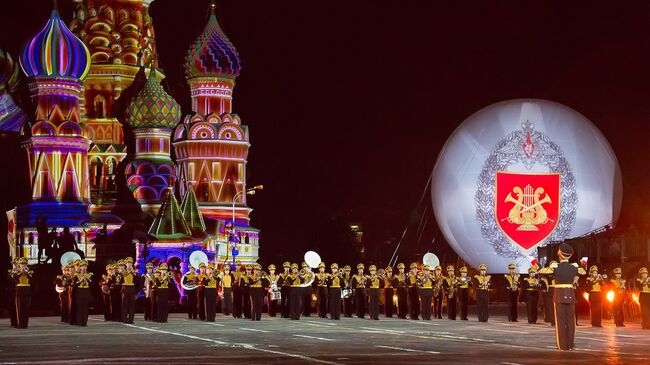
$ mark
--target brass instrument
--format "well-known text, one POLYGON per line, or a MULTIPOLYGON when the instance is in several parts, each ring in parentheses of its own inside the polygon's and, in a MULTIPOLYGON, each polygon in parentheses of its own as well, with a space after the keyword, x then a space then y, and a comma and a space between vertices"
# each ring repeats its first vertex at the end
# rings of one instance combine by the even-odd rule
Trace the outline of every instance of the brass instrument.
POLYGON ((441 276, 436 278, 435 279, 434 292, 434 296, 437 297, 439 296, 441 289, 442 291, 443 282, 444 278, 441 276))
POLYGON ((457 289, 458 282, 456 277, 450 278, 450 281, 451 279, 448 295, 448 299, 453 299, 456 291, 457 289))
POLYGON ((185 290, 192 291, 190 290, 195 290, 198 286, 198 281, 196 278, 192 280, 188 279, 187 276, 188 273, 185 273, 181 278, 181 287, 185 290))
POLYGON ((625 279, 621 279, 620 282, 620 287, 618 288, 619 292, 621 291, 625 291, 626 289, 626 281, 625 279))
POLYGON ((377 276, 383 279, 384 279, 386 274, 384 269, 380 269, 378 270, 377 271, 377 276))
POLYGON ((80 283, 87 285, 89 285, 92 277, 93 273, 90 273, 86 272, 84 273, 80 273, 81 276, 80 283))
POLYGON ((487 275, 485 276, 484 276, 481 284, 479 288, 482 290, 489 290, 490 284, 491 275, 487 275))
POLYGON ((469 283, 470 282, 470 278, 468 277, 462 277, 458 278, 458 286, 464 285, 469 283))
POLYGON ((596 281, 600 281, 601 282, 605 280, 606 278, 607 280, 607 275, 605 274, 598 274, 596 278, 596 281))
POLYGON ((511 275, 509 274, 505 276, 511 278, 510 283, 510 287, 508 288, 512 291, 517 291, 519 286, 519 274, 515 274, 511 275))

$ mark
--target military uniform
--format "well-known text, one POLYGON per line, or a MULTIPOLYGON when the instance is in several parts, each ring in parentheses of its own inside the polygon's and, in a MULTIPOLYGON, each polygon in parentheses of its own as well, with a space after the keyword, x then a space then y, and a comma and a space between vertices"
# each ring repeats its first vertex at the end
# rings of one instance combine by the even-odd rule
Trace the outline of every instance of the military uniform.
POLYGON ((370 319, 375 320, 379 320, 379 304, 380 290, 383 286, 383 280, 377 275, 376 266, 371 264, 369 268, 370 274, 366 279, 367 285, 367 291, 369 303, 369 311, 370 319))
POLYGON ((360 263, 357 266, 358 273, 352 276, 351 282, 351 286, 354 292, 354 300, 356 312, 356 316, 359 318, 365 318, 366 308, 366 278, 363 273, 364 265, 360 263))
POLYGON ((214 263, 210 262, 206 267, 206 271, 202 278, 202 282, 204 287, 204 305, 206 312, 206 321, 210 322, 214 322, 216 317, 216 310, 218 290, 218 276, 214 273, 215 267, 214 263))
POLYGON ((340 320, 341 308, 341 289, 344 284, 341 276, 338 272, 338 264, 334 263, 331 266, 332 274, 327 274, 328 296, 328 302, 329 308, 330 318, 334 320, 340 320))
MULTIPOLYGON (((310 317, 311 313, 312 295, 312 287, 309 285, 307 285, 302 287, 302 297, 301 301, 302 305, 302 315, 306 317, 310 317)), ((305 273, 304 276, 304 282, 307 283, 312 282, 315 274, 312 272, 310 267, 304 262, 301 265, 301 266, 305 273)))
POLYGON ((222 273, 220 277, 221 281, 222 291, 223 295, 222 310, 223 315, 231 315, 233 308, 233 285, 235 281, 234 275, 230 271, 230 267, 228 264, 224 264, 222 273))
POLYGON ((153 286, 154 282, 153 263, 150 262, 145 265, 146 271, 143 275, 142 280, 144 288, 145 303, 144 304, 144 320, 153 320, 154 307, 153 296, 153 286))
MULTIPOLYGON (((75 277, 77 273, 77 265, 80 260, 76 260, 69 264, 70 265, 71 281, 71 285, 68 286, 68 301, 67 299, 68 304, 69 324, 74 325, 77 323, 76 298, 77 289, 75 283, 75 277)), ((119 321, 121 317, 121 313, 117 313, 111 312, 113 319, 119 321)), ((121 294, 118 292, 116 296, 118 299, 117 301, 119 305, 119 299, 121 294)), ((110 298, 113 300, 113 297, 110 298)))
POLYGON ((204 262, 199 264, 199 273, 197 276, 197 286, 196 291, 197 313, 199 320, 205 321, 207 317, 205 302, 205 282, 207 278, 206 274, 207 266, 204 262))
MULTIPOLYGON (((135 286, 137 277, 137 273, 133 270, 128 268, 122 273, 123 281, 121 291, 121 319, 123 323, 134 323, 135 303, 135 286)), ((129 257, 124 260, 125 263, 133 264, 133 259, 129 257)))
POLYGON ((288 262, 283 262, 283 273, 281 273, 279 278, 278 283, 281 293, 281 299, 280 303, 282 318, 289 318, 290 316, 289 293, 291 284, 288 278, 290 274, 290 270, 291 264, 288 262))
POLYGON ((639 278, 638 276, 637 281, 640 291, 639 300, 641 311, 642 322, 641 323, 643 329, 650 329, 650 279, 648 276, 648 270, 646 267, 642 267, 639 271, 639 278))
POLYGON ((544 316, 544 322, 549 323, 553 320, 554 316, 553 305, 552 291, 551 284, 551 278, 550 280, 546 274, 540 276, 541 292, 541 297, 544 308, 543 314, 544 316))
POLYGON ((398 314, 398 318, 402 319, 406 319, 408 312, 409 312, 408 307, 407 277, 404 272, 405 266, 402 262, 397 265, 398 272, 393 278, 393 285, 396 289, 397 296, 398 314))
POLYGON ((249 319, 251 318, 251 309, 250 286, 250 275, 252 275, 252 267, 250 264, 245 266, 245 273, 241 275, 238 284, 241 297, 242 309, 242 314, 244 318, 249 319))
POLYGON ((443 286, 444 278, 442 274, 442 269, 440 265, 436 265, 434 269, 434 278, 433 299, 433 317, 438 319, 442 319, 442 306, 444 294, 443 286))
POLYGON ((168 304, 169 296, 169 284, 171 276, 168 270, 168 265, 164 263, 155 269, 159 271, 159 277, 156 278, 155 287, 156 285, 156 295, 157 311, 156 313, 157 321, 161 323, 167 323, 168 319, 169 303, 168 304))
MULTIPOLYGON (((343 298, 343 302, 344 316, 351 319, 352 315, 354 306, 354 295, 349 295, 343 298)), ((349 290, 351 290, 351 274, 350 276, 351 268, 348 264, 343 269, 343 277, 344 287, 349 290)))
POLYGON ((115 265, 114 263, 115 273, 110 281, 109 290, 110 299, 111 307, 111 315, 113 321, 122 321, 121 309, 121 305, 122 287, 123 280, 120 268, 123 264, 123 260, 118 260, 115 265))
POLYGON ((622 271, 620 267, 614 270, 615 277, 612 279, 610 281, 614 288, 615 292, 614 302, 613 303, 614 321, 617 327, 625 327, 624 323, 624 319, 625 299, 627 293, 626 280, 621 278, 622 271))
POLYGON ((423 268, 422 273, 417 276, 417 281, 419 294, 421 305, 421 312, 423 320, 431 320, 432 301, 433 293, 434 280, 430 273, 430 269, 429 265, 424 265, 423 268))
POLYGON ((80 260, 78 267, 80 268, 80 272, 76 274, 73 280, 75 288, 75 293, 74 297, 75 301, 76 324, 80 326, 87 326, 88 316, 89 302, 91 298, 90 288, 92 273, 87 273, 86 269, 89 263, 85 260, 80 260))
POLYGON ((594 265, 590 269, 590 275, 586 278, 587 292, 589 296, 591 323, 592 327, 602 327, 602 300, 603 278, 602 276, 598 274, 598 267, 594 265))
POLYGON ((490 283, 491 275, 485 275, 487 271, 487 265, 481 264, 479 267, 479 275, 474 275, 474 283, 476 288, 477 304, 477 313, 479 322, 487 322, 489 318, 489 305, 490 287, 490 283))
MULTIPOLYGON (((58 275, 55 280, 55 286, 57 289, 59 300, 60 316, 61 322, 69 322, 68 314, 67 293, 67 288, 69 284, 69 280, 68 269, 66 266, 63 266, 61 275, 58 275)), ((109 296, 106 294, 102 293, 102 298, 109 296)), ((109 320, 108 319, 105 313, 105 320, 109 320)), ((106 301, 104 298, 104 304, 106 301)))
POLYGON ((269 288, 268 295, 268 313, 270 317, 276 317, 279 307, 279 303, 282 298, 282 293, 280 293, 280 300, 274 299, 271 298, 271 292, 279 290, 280 286, 280 275, 275 274, 276 266, 272 264, 268 266, 269 272, 265 280, 265 287, 269 288))
POLYGON ((249 286, 251 305, 251 313, 250 320, 257 321, 261 320, 261 315, 264 299, 264 293, 262 271, 262 267, 260 264, 256 264, 253 268, 254 270, 249 278, 249 286))
POLYGON ((10 323, 12 327, 17 327, 16 299, 16 273, 19 271, 18 266, 18 259, 14 258, 12 261, 12 269, 8 271, 7 280, 7 285, 8 289, 7 292, 6 303, 9 310, 10 323))
POLYGON ((508 308, 508 321, 513 322, 518 322, 518 313, 517 309, 519 293, 520 279, 520 275, 514 272, 516 268, 515 264, 511 263, 508 266, 510 273, 505 275, 506 283, 507 300, 508 308))
POLYGON ((15 300, 16 322, 16 328, 21 328, 23 329, 28 328, 29 318, 31 303, 31 283, 33 272, 29 270, 27 258, 21 257, 17 262, 19 266, 17 270, 12 273, 12 280, 15 284, 15 300))
POLYGON ((328 300, 327 279, 327 275, 324 270, 325 270, 325 263, 321 262, 318 267, 320 272, 315 274, 315 282, 317 293, 317 313, 320 318, 327 318, 327 304, 328 300))
MULTIPOLYGON (((187 290, 189 289, 184 289, 185 294, 187 298, 187 309, 188 319, 197 319, 198 317, 197 290, 195 289, 187 290)), ((195 271, 194 267, 190 265, 189 272, 184 275, 182 280, 184 285, 190 287, 196 287, 198 284, 198 275, 195 271)))
POLYGON ((291 266, 292 273, 288 277, 288 281, 290 285, 290 289, 289 293, 290 299, 290 318, 293 320, 299 320, 300 318, 302 307, 301 309, 302 287, 302 279, 298 273, 298 265, 294 263, 291 266))
POLYGON ((469 292, 469 288, 472 284, 471 279, 467 275, 467 268, 464 266, 460 268, 461 275, 458 279, 458 295, 460 314, 460 320, 468 320, 468 314, 469 292))
POLYGON ((448 319, 452 320, 456 320, 457 302, 457 296, 458 280, 455 276, 454 272, 455 270, 453 266, 449 265, 447 269, 448 276, 444 278, 443 284, 443 288, 447 299, 447 309, 448 319))
POLYGON ((242 276, 245 272, 245 266, 240 265, 238 260, 236 263, 236 269, 234 273, 235 283, 233 289, 233 318, 241 318, 243 311, 242 290, 240 287, 240 281, 242 276))
POLYGON ((575 294, 574 283, 578 275, 577 265, 568 263, 568 260, 573 253, 573 248, 566 244, 561 244, 558 254, 560 258, 560 263, 553 269, 554 287, 554 303, 556 322, 556 335, 558 348, 562 350, 572 350, 575 346, 574 340, 575 334, 575 305, 576 301, 575 294))
POLYGON ((529 277, 523 279, 522 288, 525 294, 526 305, 527 311, 527 319, 529 324, 536 324, 538 315, 538 306, 539 292, 540 286, 539 279, 535 276, 536 272, 535 268, 531 267, 529 269, 529 277))
POLYGON ((391 318, 395 312, 394 307, 394 295, 393 282, 392 269, 390 266, 385 269, 385 275, 383 279, 384 291, 384 312, 386 318, 391 318))
POLYGON ((408 302, 410 317, 410 319, 415 320, 419 320, 420 308, 419 295, 418 291, 417 280, 417 263, 411 263, 409 272, 407 275, 406 281, 408 290, 408 302))

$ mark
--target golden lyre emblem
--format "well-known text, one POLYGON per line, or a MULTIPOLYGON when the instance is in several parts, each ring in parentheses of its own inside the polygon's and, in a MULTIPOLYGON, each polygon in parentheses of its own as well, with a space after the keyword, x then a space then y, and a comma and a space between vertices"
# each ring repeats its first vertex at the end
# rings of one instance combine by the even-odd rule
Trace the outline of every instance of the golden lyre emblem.
POLYGON ((551 220, 543 206, 544 204, 551 203, 551 199, 549 195, 544 193, 544 188, 540 187, 535 189, 529 184, 522 190, 519 186, 515 186, 512 192, 507 195, 504 202, 516 204, 510 210, 507 218, 503 219, 513 224, 519 225, 515 230, 522 231, 539 231, 538 225, 544 224, 551 220), (516 199, 512 196, 513 192, 517 197, 516 199))

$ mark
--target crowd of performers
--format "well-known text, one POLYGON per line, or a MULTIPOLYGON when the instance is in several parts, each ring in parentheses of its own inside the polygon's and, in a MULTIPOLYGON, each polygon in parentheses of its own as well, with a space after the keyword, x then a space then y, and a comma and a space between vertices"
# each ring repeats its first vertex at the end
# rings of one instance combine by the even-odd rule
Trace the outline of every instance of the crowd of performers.
MULTIPOLYGON (((445 276, 441 266, 411 264, 408 271, 403 263, 398 264, 395 272, 389 267, 377 270, 376 265, 370 265, 367 272, 364 264, 357 264, 355 274, 349 265, 341 268, 335 263, 331 264, 327 273, 325 263, 320 262, 316 273, 308 265, 285 262, 278 273, 274 265, 269 265, 266 273, 260 265, 236 265, 237 271, 227 265, 217 268, 214 263, 202 264, 197 268, 191 266, 181 279, 187 299, 188 318, 214 321, 217 313, 217 303, 220 302, 223 315, 260 321, 266 298, 269 315, 298 320, 303 316, 310 316, 314 296, 318 317, 339 320, 340 316, 379 319, 381 303, 385 317, 392 317, 429 320, 433 318, 442 319, 443 301, 449 320, 468 320, 469 288, 473 287, 476 293, 478 321, 488 322, 489 314, 490 289, 495 285, 505 285, 508 299, 508 320, 517 322, 517 303, 523 294, 527 307, 528 323, 536 323, 539 303, 543 304, 545 320, 555 326, 556 314, 553 310, 553 291, 566 286, 555 282, 554 269, 559 264, 553 261, 548 268, 531 267, 528 276, 517 274, 515 264, 508 265, 509 273, 496 284, 494 275, 487 275, 487 265, 480 265, 478 274, 469 277, 467 267, 461 267, 457 276, 455 266, 447 266, 445 276)), ((105 320, 133 323, 136 297, 144 291, 144 320, 167 322, 169 307, 170 287, 176 286, 174 275, 164 262, 155 268, 152 263, 146 264, 146 273, 139 275, 133 265, 131 257, 106 266, 106 272, 98 281, 102 294, 105 320)), ((92 273, 87 272, 88 261, 76 260, 62 267, 62 274, 56 277, 55 286, 59 296, 61 312, 61 321, 86 327, 91 296, 92 273)), ((614 320, 617 326, 624 326, 624 300, 628 286, 618 267, 611 278, 600 274, 596 266, 592 266, 584 283, 591 307, 591 320, 593 327, 601 326, 603 296, 607 290, 616 290, 616 298, 613 303, 614 320)), ((29 317, 31 272, 25 258, 15 259, 9 275, 12 285, 11 325, 18 328, 27 328, 29 317)), ((646 268, 641 268, 632 286, 639 290, 643 329, 650 329, 650 281, 646 268)), ((578 284, 580 274, 587 274, 581 266, 570 286, 573 291, 578 284)))

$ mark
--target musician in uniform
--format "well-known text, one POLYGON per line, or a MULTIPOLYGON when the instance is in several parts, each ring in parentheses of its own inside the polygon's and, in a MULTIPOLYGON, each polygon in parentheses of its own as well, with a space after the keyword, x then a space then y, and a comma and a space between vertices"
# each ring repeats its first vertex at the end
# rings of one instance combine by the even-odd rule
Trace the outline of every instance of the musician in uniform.
POLYGON ((265 279, 266 275, 263 273, 261 264, 254 264, 253 269, 251 276, 249 277, 250 297, 252 307, 251 312, 251 321, 261 321, 261 315, 264 299, 264 293, 263 280, 265 279))
POLYGON ((145 266, 146 271, 143 275, 142 280, 144 283, 144 294, 145 298, 144 309, 144 320, 153 320, 153 293, 152 291, 154 278, 153 267, 153 263, 149 262, 145 266))
POLYGON ((12 282, 15 283, 15 300, 16 322, 16 328, 20 328, 24 329, 28 328, 30 308, 31 306, 31 283, 33 275, 33 271, 30 270, 28 266, 28 258, 22 257, 17 260, 17 269, 12 274, 12 282))
POLYGON ((131 324, 134 322, 135 304, 135 282, 137 278, 137 274, 133 268, 133 258, 127 257, 124 261, 125 265, 124 270, 122 273, 123 281, 122 285, 121 312, 122 310, 121 316, 122 322, 131 324))
POLYGON ((161 274, 161 270, 157 267, 153 271, 153 280, 151 284, 151 320, 157 322, 158 320, 158 307, 157 296, 158 298, 157 291, 157 283, 160 278, 161 274))
POLYGON ((184 291, 187 297, 187 309, 188 319, 198 319, 198 312, 197 297, 196 288, 198 284, 198 275, 194 267, 191 263, 190 265, 188 265, 189 272, 184 275, 182 279, 184 286, 194 289, 188 289, 184 288, 184 291))
MULTIPOLYGON (((71 285, 68 286, 68 301, 67 299, 68 304, 69 324, 74 326, 77 322, 76 301, 76 293, 77 291, 75 283, 75 278, 78 273, 78 265, 80 260, 75 260, 69 264, 71 279, 71 285)), ((121 318, 120 313, 118 313, 115 318, 121 318)), ((119 301, 120 292, 118 293, 117 296, 119 301)), ((114 312, 111 314, 115 316, 114 312)))
POLYGON ((319 272, 315 274, 315 283, 317 291, 317 313, 320 318, 327 318, 327 297, 328 299, 327 290, 327 275, 325 272, 325 268, 326 266, 324 262, 320 262, 318 266, 319 272))
POLYGON ((392 273, 392 267, 389 266, 385 268, 385 273, 383 278, 384 292, 384 309, 386 318, 392 318, 394 311, 394 304, 393 299, 394 295, 393 282, 394 279, 392 273))
POLYGON ((364 274, 364 270, 365 266, 362 262, 357 265, 357 274, 353 275, 351 281, 351 287, 354 292, 354 300, 356 312, 356 316, 359 318, 365 318, 366 304, 366 277, 364 274))
POLYGON ((573 248, 569 245, 564 243, 559 246, 558 255, 560 259, 560 263, 553 268, 554 288, 554 308, 556 320, 556 331, 557 345, 560 350, 572 350, 575 346, 574 340, 575 334, 575 304, 576 302, 574 284, 578 277, 578 271, 577 264, 572 264, 568 262, 573 253, 573 248))
MULTIPOLYGON (((69 274, 69 270, 67 265, 62 265, 62 273, 56 277, 55 282, 55 287, 59 298, 60 310, 60 321, 65 323, 69 320, 68 316, 67 291, 67 287, 70 281, 69 274)), ((103 298, 108 296, 103 293, 102 294, 103 298)), ((105 320, 108 320, 106 316, 105 314, 105 320)), ((106 300, 103 301, 106 302, 106 300)))
POLYGON ((87 273, 88 262, 85 260, 80 260, 77 265, 79 271, 73 279, 75 290, 74 299, 75 297, 76 324, 80 326, 87 326, 88 316, 89 302, 91 298, 90 288, 92 273, 87 273))
MULTIPOLYGON (((344 316, 351 319, 354 305, 354 295, 349 295, 343 298, 343 302, 344 316)), ((351 267, 347 264, 343 269, 343 281, 345 289, 352 290, 351 285, 351 267)))
POLYGON ((508 322, 518 322, 518 313, 517 308, 519 292, 520 278, 519 274, 515 273, 516 266, 514 263, 510 263, 508 266, 509 273, 505 275, 507 286, 506 290, 507 294, 508 314, 508 322))
MULTIPOLYGON (((306 317, 310 317, 311 313, 312 295, 312 289, 310 285, 305 285, 302 289, 302 297, 301 301, 302 305, 302 315, 306 317)), ((310 266, 306 262, 302 262, 301 266, 304 274, 304 282, 309 283, 313 282, 314 276, 315 275, 311 270, 310 266)))
POLYGON ((602 296, 603 282, 606 277, 604 277, 598 273, 598 267, 594 265, 589 268, 589 275, 586 280, 587 290, 589 300, 591 323, 592 327, 602 327, 602 296))
POLYGON ((490 282, 491 276, 486 275, 487 271, 487 264, 479 264, 479 274, 474 276, 474 283, 476 288, 477 306, 477 313, 479 322, 487 322, 489 318, 489 306, 490 286, 490 282))
POLYGON ((332 263, 330 269, 331 267, 331 274, 327 274, 326 280, 328 287, 328 303, 329 307, 330 319, 336 320, 340 320, 341 306, 341 289, 343 282, 342 275, 338 271, 339 268, 337 263, 332 263))
POLYGON ((288 279, 291 269, 291 264, 286 261, 283 264, 283 272, 279 276, 278 285, 280 289, 281 293, 281 302, 280 300, 281 314, 282 318, 289 318, 290 314, 289 295, 290 287, 290 283, 288 279))
POLYGON ((522 289, 525 294, 525 298, 527 311, 527 319, 529 324, 536 324, 538 315, 538 307, 539 291, 540 287, 539 280, 536 276, 536 271, 534 267, 530 267, 528 271, 530 275, 522 280, 522 289))
POLYGON ((111 315, 113 321, 122 321, 121 310, 121 300, 122 284, 123 280, 121 272, 121 267, 123 264, 122 260, 118 260, 117 262, 113 264, 114 270, 114 274, 110 281, 109 289, 109 293, 111 300, 111 315))
POLYGON ((626 295, 626 280, 622 278, 622 269, 619 267, 614 269, 614 278, 610 280, 611 283, 614 287, 615 291, 615 295, 613 304, 614 320, 616 327, 625 327, 624 322, 624 311, 626 295))
POLYGON ((442 319, 442 306, 444 294, 443 286, 444 278, 442 274, 442 269, 440 265, 436 265, 434 268, 433 280, 434 282, 433 297, 433 317, 437 319, 442 319))
POLYGON ((419 318, 420 307, 418 290, 417 283, 417 272, 418 270, 417 263, 410 263, 410 270, 407 276, 408 298, 408 302, 410 317, 410 319, 414 320, 418 320, 419 318))
POLYGON ((433 278, 430 272, 430 265, 425 264, 422 269, 422 273, 417 276, 417 282, 421 306, 422 320, 431 320, 432 301, 433 293, 433 287, 434 283, 433 278))
MULTIPOLYGON (((99 283, 101 289, 102 295, 102 300, 104 308, 104 320, 109 321, 113 318, 111 317, 110 298, 110 285, 111 278, 114 273, 113 264, 109 264, 105 266, 106 274, 103 274, 101 279, 99 283)), ((62 322, 67 322, 67 320, 64 320, 62 315, 62 322)), ((67 266, 64 270, 64 272, 67 272, 67 266)), ((63 304, 63 299, 61 299, 61 300, 63 304)), ((67 307, 66 312, 67 314, 67 307)))
POLYGON ((155 281, 156 293, 156 297, 157 311, 156 313, 157 321, 161 323, 167 323, 168 317, 168 313, 169 305, 168 301, 169 297, 169 283, 171 279, 171 274, 168 270, 168 266, 165 262, 155 269, 159 274, 155 281))
POLYGON ((405 263, 398 263, 397 268, 398 272, 393 278, 393 287, 396 288, 397 298, 397 310, 398 318, 402 319, 406 319, 408 312, 408 302, 407 281, 406 283, 407 277, 405 271, 405 263))
POLYGON ((223 265, 222 272, 219 277, 220 278, 223 296, 222 313, 227 316, 232 314, 233 306, 233 285, 235 282, 235 277, 231 272, 231 268, 227 263, 223 265))
POLYGON ((641 323, 643 329, 650 329, 650 279, 648 275, 648 269, 645 267, 641 267, 639 271, 637 282, 640 290, 639 301, 641 312, 642 321, 641 323))
MULTIPOLYGON (((551 278, 546 274, 540 274, 541 295, 541 299, 543 304, 544 309, 543 314, 544 318, 544 322, 549 323, 554 322, 553 303, 551 282, 551 278)), ((545 269, 540 270, 544 271, 545 269)))
POLYGON ((366 277, 367 286, 367 290, 369 305, 369 314, 371 320, 379 320, 379 306, 380 290, 383 286, 383 279, 377 274, 377 270, 375 265, 370 265, 369 268, 370 275, 366 277))
POLYGON ((8 289, 7 292, 7 301, 6 303, 9 310, 10 321, 11 327, 17 327, 16 299, 16 281, 15 283, 16 274, 19 270, 18 258, 14 258, 11 260, 12 268, 8 271, 7 282, 8 289))
POLYGON ((205 275, 202 276, 202 283, 204 287, 204 307, 206 311, 206 321, 210 322, 214 322, 216 317, 216 309, 218 289, 218 277, 215 272, 215 265, 212 261, 206 265, 205 271, 205 275))
POLYGON ((291 272, 288 277, 288 281, 290 285, 289 295, 290 297, 290 320, 299 320, 302 308, 301 307, 302 289, 301 285, 302 283, 302 279, 298 271, 298 265, 294 262, 291 266, 291 272))
MULTIPOLYGON (((274 296, 273 292, 279 292, 280 284, 280 275, 276 274, 276 267, 274 264, 270 264, 268 267, 269 274, 266 277, 265 287, 269 288, 268 295, 268 313, 270 317, 276 317, 278 310, 278 304, 279 300, 274 296)), ((282 295, 280 292, 280 300, 282 300, 282 295)))
POLYGON ((443 283, 443 287, 447 300, 447 309, 448 319, 452 320, 456 320, 457 302, 457 296, 458 280, 455 276, 455 269, 453 265, 448 265, 446 269, 447 271, 447 277, 445 277, 443 283))
POLYGON ((241 293, 240 282, 242 275, 245 275, 245 266, 243 266, 239 260, 236 260, 235 265, 234 275, 235 281, 233 288, 233 318, 242 318, 243 306, 242 295, 241 293))
POLYGON ((206 321, 205 291, 205 282, 208 278, 206 273, 207 269, 207 266, 205 262, 199 262, 199 272, 196 277, 197 285, 196 291, 197 313, 199 320, 206 321))
POLYGON ((460 268, 460 277, 458 280, 458 297, 460 312, 460 320, 468 320, 468 312, 469 292, 469 288, 472 284, 471 280, 468 276, 468 268, 464 266, 460 268))
POLYGON ((251 319, 251 310, 250 287, 250 277, 252 273, 253 266, 249 264, 245 266, 245 271, 240 277, 238 284, 241 296, 242 310, 243 317, 247 319, 251 319))

